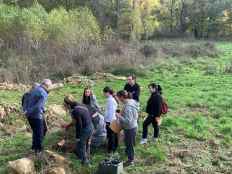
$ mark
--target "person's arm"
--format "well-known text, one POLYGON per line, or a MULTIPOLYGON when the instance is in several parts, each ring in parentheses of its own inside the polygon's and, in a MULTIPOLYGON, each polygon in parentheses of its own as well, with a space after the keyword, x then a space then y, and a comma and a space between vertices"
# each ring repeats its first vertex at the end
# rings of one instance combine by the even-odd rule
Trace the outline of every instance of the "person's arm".
POLYGON ((80 133, 83 128, 82 120, 81 120, 80 116, 76 116, 76 123, 77 135, 76 135, 79 140, 80 137, 80 133))
POLYGON ((107 103, 105 115, 105 118, 113 118, 115 113, 115 109, 116 111, 114 104, 114 102, 112 100, 108 100, 107 103))
POLYGON ((73 118, 71 122, 69 124, 65 124, 61 126, 63 127, 61 128, 68 129, 74 125, 75 125, 76 120, 73 118))
POLYGON ((139 99, 140 93, 140 87, 137 83, 134 93, 133 91, 133 95, 134 97, 133 98, 139 99))
POLYGON ((125 84, 124 89, 126 91, 128 91, 128 84, 125 84))
POLYGON ((123 112, 121 116, 120 114, 117 115, 120 122, 121 123, 125 125, 129 125, 133 120, 133 112, 129 109, 131 108, 126 107, 123 112))
POLYGON ((162 99, 161 96, 157 95, 153 97, 152 100, 151 105, 152 103, 151 111, 152 115, 156 117, 159 116, 160 116, 161 112, 162 103, 162 99))
POLYGON ((80 137, 80 133, 83 127, 82 120, 79 114, 79 110, 78 109, 74 109, 71 114, 73 119, 75 119, 76 125, 76 130, 77 136, 76 134, 78 140, 80 137))
POLYGON ((92 100, 93 104, 93 106, 97 108, 96 109, 98 110, 98 113, 100 111, 100 107, 98 103, 95 95, 93 95, 92 98, 93 102, 92 100))

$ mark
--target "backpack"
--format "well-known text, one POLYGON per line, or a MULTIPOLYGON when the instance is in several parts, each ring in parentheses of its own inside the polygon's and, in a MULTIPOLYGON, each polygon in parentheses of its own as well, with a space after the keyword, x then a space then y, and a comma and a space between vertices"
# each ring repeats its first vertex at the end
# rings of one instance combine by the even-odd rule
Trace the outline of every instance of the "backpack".
POLYGON ((29 101, 30 93, 31 92, 27 92, 23 94, 25 95, 22 96, 21 102, 23 102, 21 104, 22 110, 24 113, 27 109, 29 101))
POLYGON ((168 110, 168 105, 165 99, 163 97, 162 99, 161 112, 162 116, 163 115, 167 114, 168 110))

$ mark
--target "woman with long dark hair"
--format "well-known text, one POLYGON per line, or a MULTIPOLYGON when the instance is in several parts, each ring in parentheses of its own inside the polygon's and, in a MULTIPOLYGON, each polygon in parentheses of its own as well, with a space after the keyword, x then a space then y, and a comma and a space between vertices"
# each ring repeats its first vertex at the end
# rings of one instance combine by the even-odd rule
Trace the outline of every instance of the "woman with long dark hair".
POLYGON ((93 148, 99 147, 105 145, 106 141, 106 125, 104 120, 104 116, 101 114, 99 105, 98 105, 96 97, 93 93, 91 89, 92 88, 86 87, 84 90, 83 94, 82 103, 86 105, 89 110, 91 115, 92 121, 94 128, 94 132, 91 139, 91 147, 95 147, 93 148))
POLYGON ((162 104, 162 98, 161 93, 162 95, 162 90, 161 86, 154 83, 152 83, 148 85, 151 95, 147 103, 146 111, 148 115, 144 121, 143 124, 143 128, 142 139, 140 143, 141 144, 145 144, 147 143, 148 127, 151 123, 153 126, 154 130, 153 139, 153 140, 155 143, 159 135, 160 125, 161 110, 162 104))
POLYGON ((86 87, 84 90, 82 99, 82 103, 86 105, 89 109, 91 114, 93 114, 97 112, 100 112, 100 108, 97 102, 96 96, 93 93, 91 89, 92 88, 86 87))

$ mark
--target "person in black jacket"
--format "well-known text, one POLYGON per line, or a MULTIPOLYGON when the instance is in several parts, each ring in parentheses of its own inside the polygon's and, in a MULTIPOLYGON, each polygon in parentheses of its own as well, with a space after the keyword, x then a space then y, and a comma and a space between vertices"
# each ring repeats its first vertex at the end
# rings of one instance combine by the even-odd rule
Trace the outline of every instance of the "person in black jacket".
POLYGON ((136 77, 133 75, 129 75, 131 76, 128 76, 127 80, 127 84, 125 85, 124 90, 128 92, 132 97, 132 99, 137 100, 135 101, 139 102, 140 91, 140 87, 136 82, 136 77))
POLYGON ((64 99, 64 106, 70 113, 73 120, 72 122, 66 125, 63 125, 63 128, 67 129, 72 126, 75 125, 76 127, 76 137, 77 141, 76 150, 77 155, 81 160, 82 164, 87 164, 89 163, 89 159, 88 158, 90 154, 90 147, 91 137, 93 133, 93 128, 91 116, 89 111, 87 107, 84 105, 77 103, 72 96, 66 96, 64 99))
POLYGON ((148 126, 152 123, 154 129, 154 133, 153 138, 154 142, 156 141, 159 135, 159 125, 161 113, 162 101, 162 95, 161 97, 162 90, 161 86, 154 83, 152 83, 147 87, 149 87, 151 94, 151 95, 147 103, 146 111, 148 115, 143 124, 143 130, 142 139, 140 143, 141 144, 146 144, 147 142, 148 126))

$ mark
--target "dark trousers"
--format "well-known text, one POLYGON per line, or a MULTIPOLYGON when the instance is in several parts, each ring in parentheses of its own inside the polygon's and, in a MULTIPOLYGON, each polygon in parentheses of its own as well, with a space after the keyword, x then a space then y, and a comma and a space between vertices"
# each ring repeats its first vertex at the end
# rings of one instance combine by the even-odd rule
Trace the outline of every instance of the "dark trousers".
POLYGON ((159 134, 159 130, 160 130, 159 126, 156 120, 155 121, 155 117, 151 116, 147 116, 147 117, 143 123, 143 131, 142 138, 146 139, 148 134, 148 127, 151 123, 153 125, 154 131, 154 135, 153 133, 154 138, 158 138, 159 134))
POLYGON ((36 119, 28 118, 28 121, 31 127, 32 131, 32 150, 35 150, 35 152, 40 152, 42 149, 42 143, 45 133, 44 124, 44 120, 42 119, 36 119))
POLYGON ((108 153, 113 152, 115 152, 118 146, 118 135, 112 131, 110 127, 110 123, 107 122, 106 124, 107 136, 108 141, 107 146, 108 153))
POLYGON ((137 128, 133 128, 133 129, 124 130, 125 140, 124 138, 126 149, 125 151, 128 157, 129 162, 130 161, 133 161, 134 159, 134 148, 136 140, 136 132, 137 128))
POLYGON ((88 160, 90 153, 90 147, 91 137, 93 133, 93 128, 94 127, 90 126, 86 128, 83 128, 80 133, 80 138, 78 142, 77 143, 76 149, 78 157, 80 158, 82 162, 86 162, 88 160))

